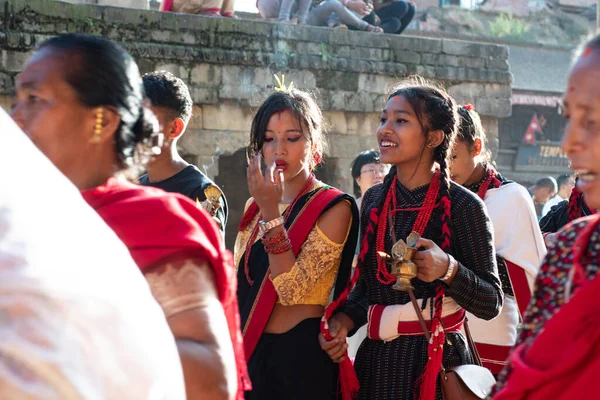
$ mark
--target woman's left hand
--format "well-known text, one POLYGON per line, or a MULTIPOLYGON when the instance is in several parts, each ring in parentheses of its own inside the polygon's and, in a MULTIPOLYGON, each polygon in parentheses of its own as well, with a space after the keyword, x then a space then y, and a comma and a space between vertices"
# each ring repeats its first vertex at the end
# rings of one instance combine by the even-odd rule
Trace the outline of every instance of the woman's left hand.
POLYGON ((417 242, 415 247, 424 249, 415 253, 412 260, 417 266, 417 277, 424 282, 432 282, 442 277, 446 274, 449 267, 449 260, 448 256, 437 244, 430 240, 422 238, 417 242))

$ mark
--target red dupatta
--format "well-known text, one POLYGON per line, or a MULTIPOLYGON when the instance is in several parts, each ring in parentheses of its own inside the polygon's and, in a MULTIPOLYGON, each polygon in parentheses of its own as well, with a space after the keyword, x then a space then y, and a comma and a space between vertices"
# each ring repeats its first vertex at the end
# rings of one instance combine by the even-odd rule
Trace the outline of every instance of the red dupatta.
MULTIPOLYGON (((249 316, 243 330, 245 354, 248 361, 249 360, 261 336, 273 310, 278 296, 271 280, 269 277, 270 271, 268 270, 261 284, 261 289, 255 301, 255 305, 252 312, 249 316)), ((297 257, 306 239, 316 223, 326 205, 330 203, 334 198, 342 193, 336 189, 329 189, 325 187, 309 202, 310 207, 305 207, 301 218, 296 218, 294 222, 288 231, 288 236, 291 242, 293 255, 297 257)))
MULTIPOLYGON (((269 319, 277 300, 277 293, 269 277, 270 273, 268 266, 260 274, 260 279, 251 284, 245 278, 243 270, 243 257, 238 277, 241 286, 248 286, 246 293, 239 298, 247 297, 251 299, 246 305, 242 299, 242 313, 244 344, 246 357, 250 359, 269 319)), ((286 226, 294 255, 298 256, 303 244, 319 218, 327 209, 338 201, 351 198, 337 189, 325 186, 310 193, 303 197, 301 210, 293 218, 293 222, 286 226)), ((325 308, 325 315, 321 323, 321 332, 327 337, 329 330, 325 320, 330 317, 335 309, 344 303, 350 288, 350 261, 353 257, 356 243, 349 239, 345 246, 343 252, 335 288, 333 302, 325 308), (345 267, 347 273, 342 273, 345 267)), ((344 400, 350 399, 358 390, 358 382, 349 358, 339 365, 340 373, 339 382, 341 391, 339 395, 344 400)), ((242 220, 242 226, 253 220, 259 210, 257 206, 251 205, 246 211, 242 220)), ((356 207, 354 207, 352 225, 349 235, 350 239, 357 234, 358 217, 356 207)), ((266 254, 263 247, 259 246, 253 254, 260 253, 266 254)), ((258 268, 254 272, 259 273, 258 268)))
POLYGON ((205 260, 212 268, 219 297, 225 313, 234 350, 238 369, 238 399, 243 399, 243 390, 249 390, 250 386, 244 355, 236 293, 237 282, 230 252, 224 249, 219 230, 208 214, 196 206, 191 200, 178 194, 168 193, 158 189, 136 185, 111 178, 103 186, 81 192, 84 198, 113 230, 128 248, 134 260, 142 271, 168 259, 186 257, 205 260))

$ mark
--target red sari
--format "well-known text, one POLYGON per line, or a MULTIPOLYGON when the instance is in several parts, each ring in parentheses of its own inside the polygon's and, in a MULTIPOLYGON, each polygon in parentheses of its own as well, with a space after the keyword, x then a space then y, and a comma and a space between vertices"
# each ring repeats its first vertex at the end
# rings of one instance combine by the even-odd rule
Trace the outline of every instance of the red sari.
POLYGON ((247 375, 236 294, 237 283, 231 255, 224 247, 217 227, 208 214, 196 206, 191 200, 178 194, 168 193, 158 189, 136 185, 111 178, 104 185, 81 192, 84 198, 113 230, 128 248, 137 265, 142 271, 174 258, 191 258, 204 260, 211 266, 215 277, 215 285, 228 322, 229 331, 233 345, 238 369, 238 399, 243 399, 244 389, 249 391, 249 380, 247 375))
POLYGON ((509 364, 500 377, 492 398, 499 400, 515 400, 519 399, 538 400, 566 400, 592 398, 597 390, 600 371, 600 301, 598 297, 600 290, 600 276, 598 272, 600 261, 600 229, 600 215, 577 220, 561 231, 555 244, 549 252, 537 278, 534 296, 524 320, 519 340, 509 360, 509 364), (570 299, 565 294, 568 290, 572 294, 570 299))

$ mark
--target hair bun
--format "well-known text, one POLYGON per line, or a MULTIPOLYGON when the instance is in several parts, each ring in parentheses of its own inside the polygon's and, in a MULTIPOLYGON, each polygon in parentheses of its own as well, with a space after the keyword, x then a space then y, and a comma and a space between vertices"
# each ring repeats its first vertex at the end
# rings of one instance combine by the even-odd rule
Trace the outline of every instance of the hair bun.
POLYGON ((154 133, 159 131, 159 126, 157 118, 149 108, 142 106, 139 118, 135 123, 131 129, 134 136, 134 144, 142 143, 154 133))

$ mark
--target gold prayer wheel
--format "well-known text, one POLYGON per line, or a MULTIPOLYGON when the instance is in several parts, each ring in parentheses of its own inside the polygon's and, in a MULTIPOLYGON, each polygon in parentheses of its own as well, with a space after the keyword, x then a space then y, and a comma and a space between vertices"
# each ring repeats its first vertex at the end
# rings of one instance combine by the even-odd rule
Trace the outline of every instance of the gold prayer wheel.
POLYGON ((411 283, 411 280, 417 276, 417 268, 416 264, 412 262, 412 258, 417 250, 416 244, 420 237, 416 232, 412 232, 407 239, 406 243, 402 239, 396 242, 392 248, 391 255, 383 252, 377 252, 378 256, 389 265, 391 274, 396 277, 396 282, 392 287, 394 290, 407 291, 414 288, 411 283))
POLYGON ((417 273, 417 266, 410 260, 417 248, 407 248, 407 251, 405 255, 403 260, 395 263, 399 264, 396 269, 396 273, 392 272, 396 277, 397 279, 396 283, 392 287, 393 289, 403 291, 407 291, 414 288, 411 283, 411 280, 416 277, 417 273))

